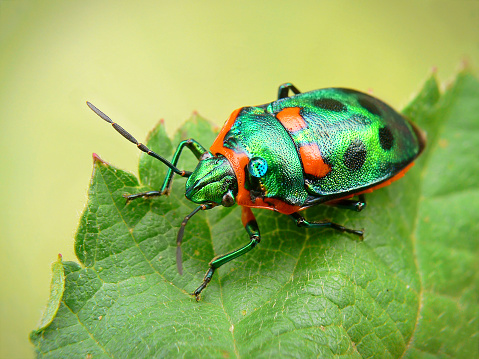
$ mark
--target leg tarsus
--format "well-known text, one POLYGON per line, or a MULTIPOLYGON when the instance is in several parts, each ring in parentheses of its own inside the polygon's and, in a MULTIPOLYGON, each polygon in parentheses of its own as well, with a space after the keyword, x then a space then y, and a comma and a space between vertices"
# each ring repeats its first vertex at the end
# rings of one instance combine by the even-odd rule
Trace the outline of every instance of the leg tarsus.
POLYGON ((200 299, 200 293, 205 289, 209 282, 210 282, 216 268, 210 267, 206 273, 204 277, 203 282, 194 292, 192 295, 195 296, 196 301, 198 302, 200 299))
POLYGON ((363 234, 363 230, 357 230, 348 228, 336 223, 328 221, 328 220, 316 222, 310 222, 296 212, 289 216, 295 220, 298 227, 314 228, 315 227, 327 227, 343 232, 351 233, 360 236, 362 240, 363 234))
POLYGON ((357 235, 362 239, 363 239, 364 231, 362 230, 357 230, 348 228, 333 222, 327 222, 329 223, 331 228, 344 232, 351 233, 357 235))

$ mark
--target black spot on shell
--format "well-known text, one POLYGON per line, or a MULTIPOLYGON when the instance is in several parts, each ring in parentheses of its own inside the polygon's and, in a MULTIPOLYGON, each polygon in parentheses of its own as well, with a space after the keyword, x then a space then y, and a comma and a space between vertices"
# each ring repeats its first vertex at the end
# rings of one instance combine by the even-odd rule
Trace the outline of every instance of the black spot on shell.
POLYGON ((352 141, 345 153, 343 157, 343 161, 346 167, 354 171, 359 170, 363 165, 365 161, 367 153, 366 147, 362 141, 358 139, 352 141))
POLYGON ((332 99, 326 98, 322 98, 320 99, 314 100, 313 104, 317 107, 327 110, 338 112, 342 112, 347 110, 347 108, 344 104, 339 101, 332 99))
POLYGON ((381 115, 381 113, 377 106, 369 99, 368 98, 360 97, 362 98, 358 98, 358 101, 361 106, 369 112, 374 115, 381 115))
POLYGON ((394 137, 391 131, 388 127, 379 128, 378 134, 379 136, 379 142, 381 147, 385 150, 389 150, 393 147, 394 143, 394 137))

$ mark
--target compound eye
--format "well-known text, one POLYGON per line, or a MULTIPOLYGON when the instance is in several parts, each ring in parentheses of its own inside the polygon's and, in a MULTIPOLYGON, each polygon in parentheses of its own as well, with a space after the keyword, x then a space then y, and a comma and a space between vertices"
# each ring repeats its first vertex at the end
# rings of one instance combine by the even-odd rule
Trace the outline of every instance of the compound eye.
POLYGON ((260 157, 253 157, 248 164, 248 170, 250 174, 254 177, 260 178, 260 177, 264 176, 267 171, 268 167, 266 160, 260 157))
POLYGON ((234 205, 235 204, 235 200, 231 191, 227 191, 229 192, 226 192, 222 199, 222 205, 225 207, 229 207, 234 205))

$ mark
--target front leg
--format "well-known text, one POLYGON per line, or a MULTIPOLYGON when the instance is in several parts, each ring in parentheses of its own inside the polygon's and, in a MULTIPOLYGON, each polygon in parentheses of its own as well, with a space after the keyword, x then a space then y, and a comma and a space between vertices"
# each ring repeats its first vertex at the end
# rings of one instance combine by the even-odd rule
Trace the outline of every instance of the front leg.
MULTIPOLYGON (((200 160, 208 156, 212 156, 210 152, 205 149, 200 143, 193 139, 189 139, 183 141, 178 145, 176 150, 171 161, 172 165, 176 166, 181 154, 184 147, 187 147, 195 156, 199 160, 200 160)), ((168 171, 161 188, 160 191, 151 191, 129 195, 123 195, 128 201, 142 197, 152 197, 164 195, 169 193, 171 186, 173 175, 176 173, 170 168, 168 171)), ((187 177, 192 173, 184 171, 185 173, 184 177, 187 177)))
POLYGON ((211 280, 214 273, 217 268, 246 253, 253 249, 260 241, 260 232, 255 218, 250 208, 248 207, 242 207, 242 222, 250 238, 250 242, 244 246, 234 251, 227 254, 218 256, 212 259, 209 264, 210 266, 204 277, 203 282, 193 293, 193 294, 198 302, 200 298, 200 294, 206 287, 211 280))

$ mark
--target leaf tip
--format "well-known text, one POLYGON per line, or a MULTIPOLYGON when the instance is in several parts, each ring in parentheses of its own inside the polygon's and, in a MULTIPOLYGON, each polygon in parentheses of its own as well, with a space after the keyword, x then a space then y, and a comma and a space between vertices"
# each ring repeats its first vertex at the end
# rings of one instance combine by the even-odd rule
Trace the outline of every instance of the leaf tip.
POLYGON ((146 139, 146 143, 150 145, 150 146, 153 145, 149 142, 153 141, 151 140, 155 141, 155 137, 161 136, 159 137, 163 138, 167 137, 166 133, 166 129, 165 120, 162 118, 157 122, 153 128, 147 135, 146 139))
POLYGON ((105 164, 107 165, 108 163, 102 159, 101 159, 99 155, 95 153, 92 153, 93 162, 94 164, 98 163, 101 164, 105 164))
POLYGON ((461 59, 461 61, 459 67, 459 72, 463 72, 471 70, 471 63, 469 58, 465 56, 461 59))
POLYGON ((188 121, 201 122, 205 122, 209 123, 210 122, 200 115, 200 113, 196 110, 194 110, 191 114, 191 115, 188 121))

